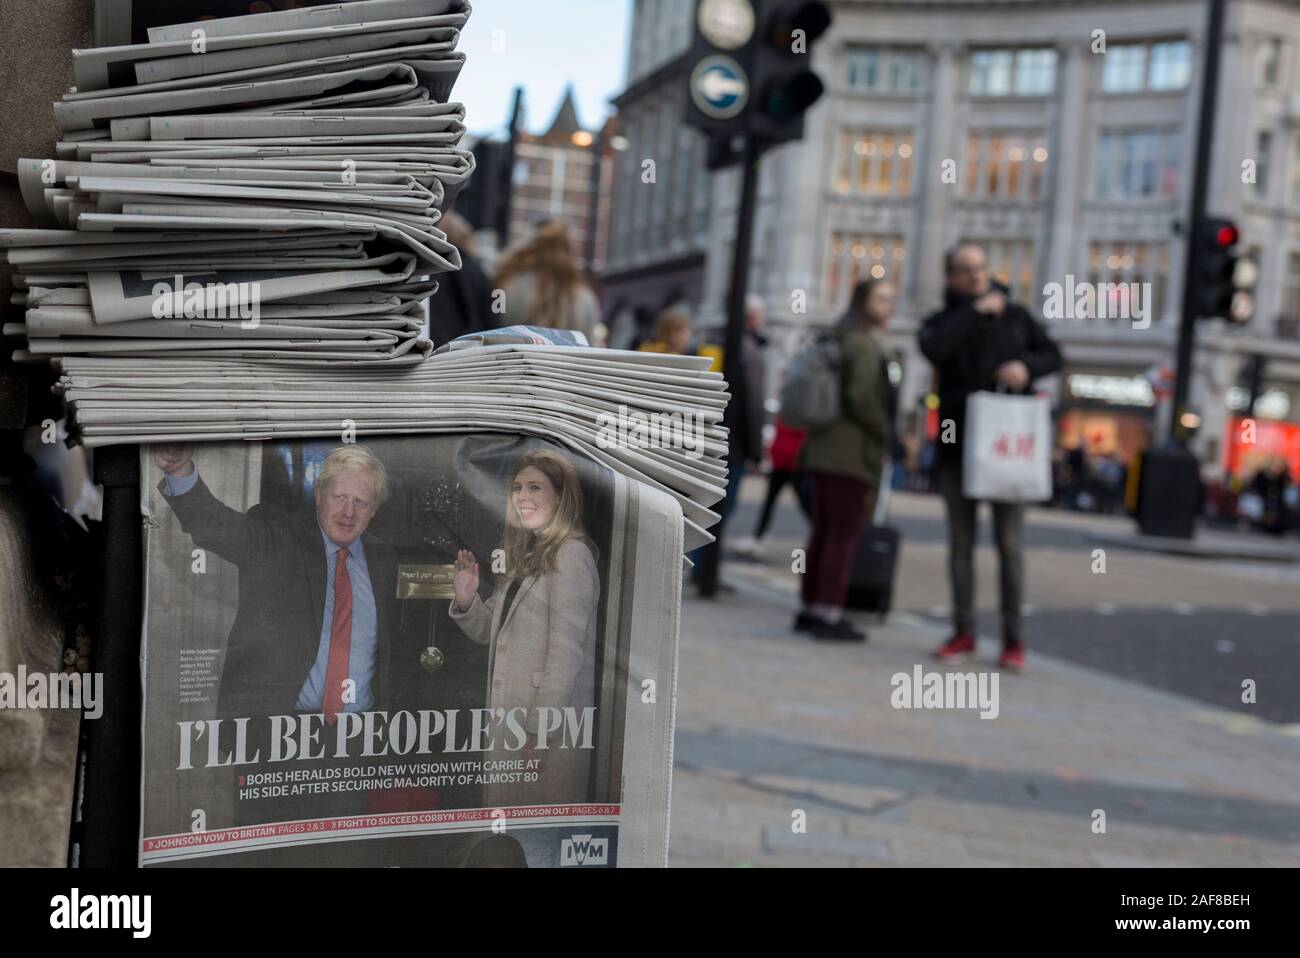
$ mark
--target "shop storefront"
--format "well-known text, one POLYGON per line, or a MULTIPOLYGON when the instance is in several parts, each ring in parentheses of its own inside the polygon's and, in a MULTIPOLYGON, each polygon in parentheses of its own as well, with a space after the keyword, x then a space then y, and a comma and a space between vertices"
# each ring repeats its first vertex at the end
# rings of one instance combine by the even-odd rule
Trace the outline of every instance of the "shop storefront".
POLYGON ((1143 370, 1074 367, 1065 369, 1061 376, 1061 396, 1058 421, 1058 444, 1065 449, 1081 449, 1086 456, 1116 456, 1126 463, 1150 445, 1158 396, 1143 370))
POLYGON ((1244 388, 1234 387, 1227 391, 1226 402, 1229 411, 1223 445, 1223 464, 1225 473, 1242 482, 1247 482, 1279 456, 1288 463, 1292 480, 1300 484, 1300 420, 1300 396, 1296 387, 1288 384, 1266 382, 1261 389, 1251 416, 1246 415, 1250 397, 1244 388))

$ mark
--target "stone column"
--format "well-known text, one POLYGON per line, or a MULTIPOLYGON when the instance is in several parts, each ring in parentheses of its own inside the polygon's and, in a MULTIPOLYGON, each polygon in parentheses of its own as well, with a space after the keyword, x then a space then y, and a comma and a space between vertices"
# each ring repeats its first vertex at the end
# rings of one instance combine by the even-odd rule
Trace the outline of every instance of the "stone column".
POLYGON ((904 282, 905 299, 921 312, 940 301, 943 287, 942 252, 953 239, 948 235, 951 204, 960 193, 962 146, 965 130, 959 119, 960 98, 958 47, 957 42, 945 41, 931 47, 928 86, 928 122, 913 175, 913 184, 919 226, 910 238, 908 253, 908 272, 904 282), (950 159, 956 164, 956 183, 944 183, 941 178, 944 161, 950 159))
POLYGON ((1067 47, 1057 75, 1057 103, 1054 117, 1055 129, 1047 136, 1051 175, 1044 185, 1048 193, 1047 218, 1043 233, 1045 249, 1038 251, 1038 288, 1049 282, 1064 283, 1066 275, 1072 273, 1078 278, 1086 275, 1087 268, 1085 240, 1080 234, 1082 203, 1091 193, 1095 179, 1084 161, 1087 139, 1096 139, 1098 132, 1088 114, 1089 57, 1094 56, 1084 43, 1076 42, 1067 47))

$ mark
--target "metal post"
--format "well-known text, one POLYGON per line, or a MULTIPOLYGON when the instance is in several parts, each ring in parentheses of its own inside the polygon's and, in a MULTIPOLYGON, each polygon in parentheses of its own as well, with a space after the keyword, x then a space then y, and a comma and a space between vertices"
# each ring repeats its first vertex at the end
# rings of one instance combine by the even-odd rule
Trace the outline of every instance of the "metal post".
POLYGON ((1193 293, 1196 285, 1197 251, 1203 228, 1212 144, 1221 50, 1224 0, 1209 0, 1208 20, 1206 33, 1205 62, 1202 86, 1191 202, 1190 228, 1186 235, 1187 240, 1181 321, 1177 346, 1176 370, 1169 435, 1176 444, 1186 447, 1187 434, 1181 422, 1188 400, 1195 342, 1197 314, 1193 293))
POLYGON ((103 487, 103 573, 101 626, 92 651, 91 670, 102 676, 102 688, 107 704, 100 719, 83 723, 84 772, 81 777, 81 807, 80 866, 85 867, 133 867, 137 864, 140 812, 141 739, 140 735, 142 711, 140 660, 143 607, 143 532, 140 505, 139 446, 129 445, 96 449, 94 459, 95 480, 103 487))
MULTIPOLYGON (((748 400, 742 357, 746 300, 759 176, 759 166, 763 145, 756 137, 747 137, 741 165, 743 177, 737 216, 737 223, 727 308, 727 322, 724 340, 723 361, 730 397, 724 422, 732 432, 744 428, 748 400)), ((708 597, 716 594, 725 520, 714 531, 717 541, 703 549, 700 560, 699 587, 702 596, 708 597)), ((729 455, 729 465, 736 465, 729 455)))

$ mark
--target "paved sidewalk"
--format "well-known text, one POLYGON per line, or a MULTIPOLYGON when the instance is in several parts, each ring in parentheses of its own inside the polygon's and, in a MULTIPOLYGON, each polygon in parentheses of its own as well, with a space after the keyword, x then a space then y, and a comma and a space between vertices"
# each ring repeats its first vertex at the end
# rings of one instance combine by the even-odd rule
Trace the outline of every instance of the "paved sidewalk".
MULTIPOLYGON (((944 636, 936 626, 902 612, 883 627, 870 617, 858 619, 872 634, 868 645, 822 644, 787 631, 796 606, 794 574, 786 584, 778 569, 732 563, 725 574, 740 590, 715 602, 685 600, 681 644, 670 859, 672 865, 1157 866, 1300 866, 1300 737, 1283 728, 1032 653, 1029 674, 999 676, 1000 715, 982 720, 976 711, 896 710, 891 704, 891 676, 921 663, 927 671, 938 670, 927 654, 944 636), (1105 812, 1105 834, 1092 831, 1097 809, 1105 812), (799 810, 806 814, 806 832, 792 828, 799 810)), ((959 671, 996 671, 996 642, 982 641, 978 658, 959 671)))

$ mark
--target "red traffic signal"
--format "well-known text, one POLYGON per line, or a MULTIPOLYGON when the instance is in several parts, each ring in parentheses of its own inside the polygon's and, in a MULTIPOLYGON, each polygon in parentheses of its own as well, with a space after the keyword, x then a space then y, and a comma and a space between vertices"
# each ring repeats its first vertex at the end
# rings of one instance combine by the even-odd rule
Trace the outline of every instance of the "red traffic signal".
POLYGON ((1193 301, 1197 316, 1209 318, 1220 318, 1239 323, 1247 321, 1253 309, 1238 295, 1240 291, 1235 273, 1239 259, 1237 247, 1240 241, 1240 231, 1235 223, 1227 219, 1209 218, 1203 222, 1196 244, 1196 259, 1194 272, 1193 301))

